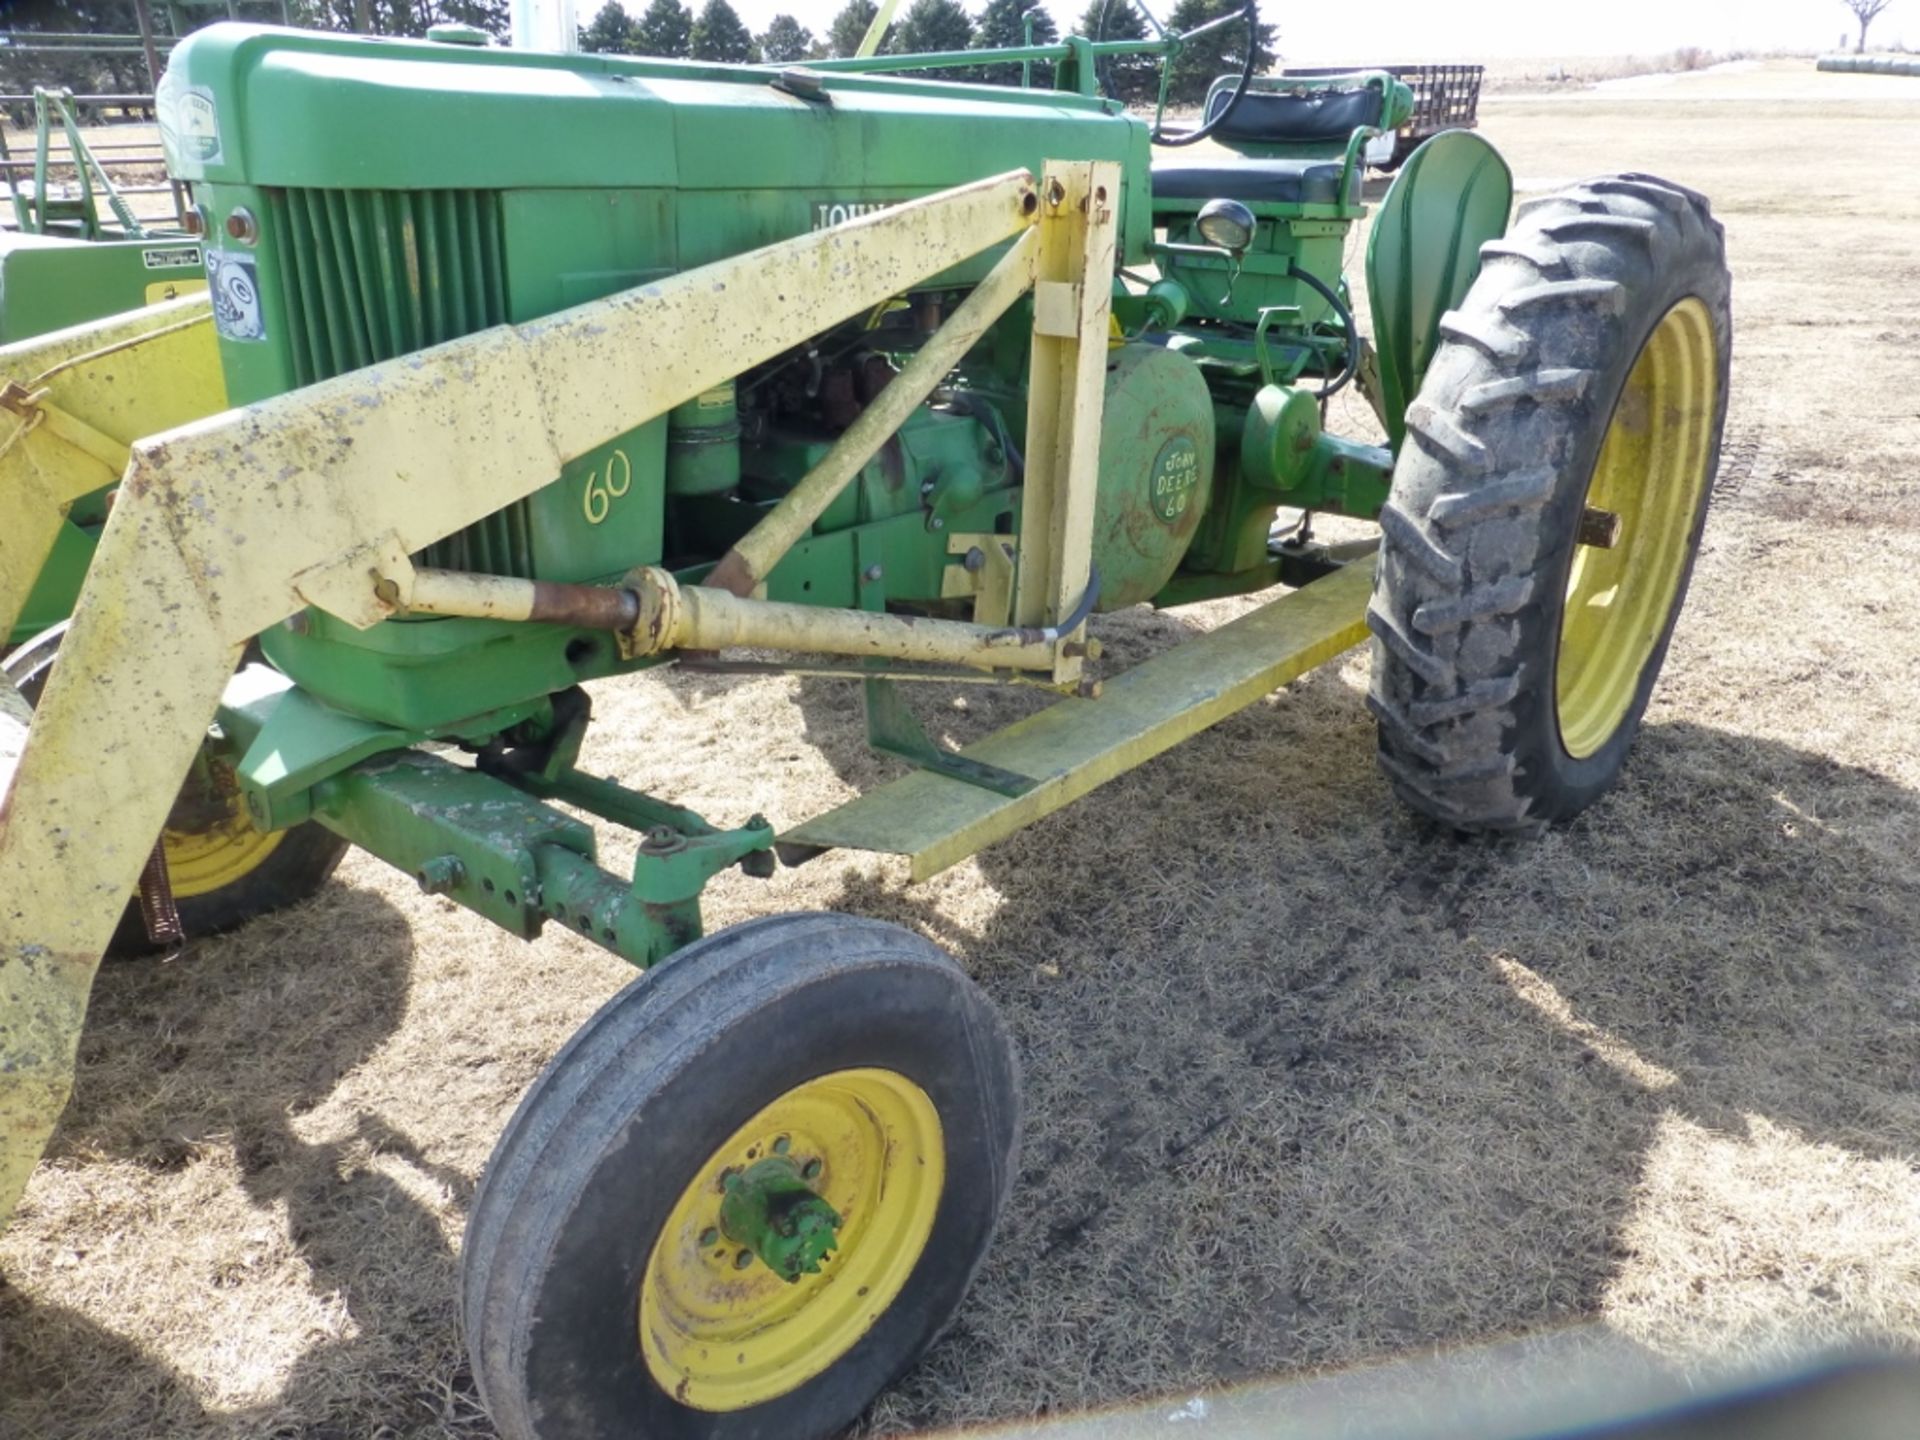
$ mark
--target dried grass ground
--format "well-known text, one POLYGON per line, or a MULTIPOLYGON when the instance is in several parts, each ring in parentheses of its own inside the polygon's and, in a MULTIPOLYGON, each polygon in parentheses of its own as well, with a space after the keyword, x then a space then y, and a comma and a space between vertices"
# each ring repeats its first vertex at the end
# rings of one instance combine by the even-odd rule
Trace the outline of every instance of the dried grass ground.
MULTIPOLYGON (((1592 1322, 1636 1352, 1689 1365, 1864 1336, 1920 1349, 1920 629, 1912 624, 1920 543, 1920 200, 1909 183, 1920 82, 1776 66, 1600 95, 1489 103, 1485 124, 1528 187, 1607 169, 1650 169, 1709 191, 1727 225, 1736 278, 1737 378, 1717 509, 1669 670, 1622 788, 1578 823, 1536 844, 1458 843, 1396 810, 1373 764, 1363 656, 1325 670, 921 890, 890 864, 852 855, 715 890, 709 922, 821 906, 900 920, 950 946, 1005 1010, 1026 1058, 1028 1139, 1010 1218, 954 1333, 872 1409, 869 1434, 1063 1408, 1592 1322)), ((474 1180, 515 1101, 548 1055, 626 976, 621 965, 563 935, 522 947, 361 857, 314 903, 163 965, 114 965, 101 974, 75 1105, 0 1250, 0 1434, 11 1436, 484 1436, 454 1325, 455 1256, 474 1180)), ((757 808, 788 824, 889 772, 864 752, 850 695, 827 685, 640 680, 601 687, 594 765, 732 821, 757 808)), ((1116 658, 1137 658, 1215 616, 1135 613, 1101 625, 1116 658)), ((1005 701, 934 696, 956 737, 999 722, 1005 701)))

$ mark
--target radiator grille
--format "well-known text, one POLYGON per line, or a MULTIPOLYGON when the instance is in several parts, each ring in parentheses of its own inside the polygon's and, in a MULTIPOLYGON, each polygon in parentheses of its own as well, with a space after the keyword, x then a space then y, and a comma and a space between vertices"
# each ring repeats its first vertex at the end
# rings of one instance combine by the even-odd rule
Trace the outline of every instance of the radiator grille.
MULTIPOLYGON (((495 193, 476 190, 400 191, 290 188, 272 193, 291 365, 302 386, 506 322, 507 311, 500 204, 495 193)), ((531 578, 534 571, 527 501, 521 501, 420 552, 422 564, 531 578)))

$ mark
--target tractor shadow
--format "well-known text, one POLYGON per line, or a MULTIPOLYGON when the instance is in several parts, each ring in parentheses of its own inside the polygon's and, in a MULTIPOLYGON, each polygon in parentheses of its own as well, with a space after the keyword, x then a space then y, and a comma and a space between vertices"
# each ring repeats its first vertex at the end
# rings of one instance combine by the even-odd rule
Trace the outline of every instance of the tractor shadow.
MULTIPOLYGON (((197 942, 177 960, 108 961, 96 981, 74 1096, 47 1159, 129 1162, 152 1175, 220 1189, 236 1182, 262 1223, 237 1222, 230 1206, 206 1212, 248 1228, 244 1239, 210 1247, 197 1227, 146 1227, 141 1265, 155 1283, 185 1297, 248 1282, 247 1266, 297 1267, 304 1290, 341 1313, 325 1317, 325 1339, 303 1351, 281 1395, 258 1419, 264 1434, 293 1412, 318 1423, 331 1372, 365 1363, 355 1352, 406 1346, 409 1333, 450 1334, 455 1264, 439 1224, 375 1159, 395 1158, 465 1203, 473 1188, 467 1176, 433 1163, 373 1113, 361 1112, 317 1142, 302 1136, 302 1121, 392 1037, 406 1011, 415 947, 407 919, 378 893, 336 880, 311 900, 226 935, 197 942), (422 1294, 443 1298, 444 1313, 421 1313, 422 1294)), ((0 1280, 0 1320, 7 1348, 0 1428, 43 1437, 119 1434, 232 1433, 252 1422, 233 1412, 209 1413, 177 1374, 151 1352, 64 1306, 32 1302, 0 1280)), ((194 1207, 177 1195, 161 1203, 179 1217, 194 1207)), ((110 1236, 116 1225, 110 1208, 96 1228, 110 1236)))
MULTIPOLYGON (((1642 1189, 1676 1135, 1706 1156, 1753 1155, 1779 1140, 1874 1160, 1910 1156, 1920 1139, 1920 797, 1886 777, 1795 747, 1684 722, 1648 725, 1617 791, 1576 822, 1538 841, 1476 841, 1441 832, 1400 809, 1375 768, 1371 721, 1351 680, 1324 670, 915 891, 882 861, 852 861, 830 904, 918 928, 956 955, 1002 1008, 1023 1058, 1027 1102, 1021 1170, 1006 1221, 956 1328, 867 1417, 876 1436, 953 1419, 1024 1415, 1371 1359, 1589 1320, 1661 1264, 1642 1189)), ((809 735, 862 786, 898 771, 864 754, 858 704, 809 686, 800 697, 809 735)), ((929 730, 964 743, 976 716, 916 690, 929 730)), ((1808 1314, 1835 1298, 1821 1283, 1798 1301, 1808 1314)))
MULTIPOLYGON (((800 739, 820 752, 841 780, 861 794, 905 772, 904 763, 876 752, 868 745, 861 684, 849 679, 801 677, 793 701, 802 724, 800 739)), ((961 748, 1050 706, 1058 696, 1030 685, 900 682, 898 689, 930 738, 949 748, 961 748)), ((1100 617, 1094 628, 1105 649, 1095 673, 1111 677, 1204 632, 1210 627, 1187 615, 1139 606, 1100 617)), ((725 677, 675 674, 674 687, 725 677)), ((1251 598, 1268 600, 1284 592, 1274 589, 1251 598)))

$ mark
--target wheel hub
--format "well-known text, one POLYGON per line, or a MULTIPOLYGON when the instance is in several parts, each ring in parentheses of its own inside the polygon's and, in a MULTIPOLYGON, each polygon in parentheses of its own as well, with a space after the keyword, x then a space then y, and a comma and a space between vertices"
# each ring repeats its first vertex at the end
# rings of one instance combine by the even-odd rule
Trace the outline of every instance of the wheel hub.
POLYGON ((728 1136, 692 1174, 659 1232, 640 1285, 638 1317, 641 1350, 658 1385, 690 1408, 714 1412, 741 1410, 789 1394, 843 1357, 901 1294, 927 1246, 945 1183, 945 1149, 938 1113, 926 1091, 897 1071, 856 1067, 820 1076, 781 1094, 728 1136))
POLYGON ((724 1178, 719 1229, 729 1240, 745 1247, 764 1264, 791 1284, 803 1275, 818 1273, 823 1260, 835 1248, 842 1217, 804 1178, 801 1164, 784 1155, 772 1155, 742 1170, 729 1171, 724 1178))

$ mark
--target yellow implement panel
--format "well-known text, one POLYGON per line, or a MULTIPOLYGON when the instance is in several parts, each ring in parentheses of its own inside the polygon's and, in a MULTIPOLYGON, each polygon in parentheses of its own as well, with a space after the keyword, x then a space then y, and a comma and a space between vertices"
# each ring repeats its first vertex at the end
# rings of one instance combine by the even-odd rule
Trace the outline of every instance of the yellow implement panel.
POLYGON ((1181 645, 1108 681, 1099 700, 1066 699, 963 750, 963 756, 1038 779, 1038 786, 1015 799, 928 771, 917 771, 782 835, 782 843, 823 849, 846 848, 910 856, 914 881, 923 880, 1070 802, 1359 644, 1366 638, 1365 610, 1372 588, 1373 562, 1369 558, 1278 599, 1204 636, 1181 645))
POLYGON ((120 479, 133 440, 221 411, 227 404, 209 301, 201 295, 0 347, 0 643, 12 631, 55 542, 69 504, 120 479))

